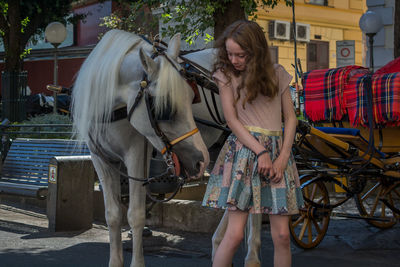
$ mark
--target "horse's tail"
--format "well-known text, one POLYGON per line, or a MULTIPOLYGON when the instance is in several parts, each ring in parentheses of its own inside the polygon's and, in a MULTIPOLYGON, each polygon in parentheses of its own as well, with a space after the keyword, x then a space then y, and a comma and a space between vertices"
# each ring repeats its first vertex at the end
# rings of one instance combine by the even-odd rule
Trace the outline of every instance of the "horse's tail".
POLYGON ((130 49, 141 42, 141 38, 133 34, 119 30, 109 30, 103 37, 86 59, 81 67, 74 85, 72 96, 72 104, 73 128, 75 134, 81 140, 87 141, 89 132, 93 138, 97 139, 98 135, 103 132, 106 125, 110 120, 115 97, 118 86, 118 79, 120 66, 125 56, 130 49))

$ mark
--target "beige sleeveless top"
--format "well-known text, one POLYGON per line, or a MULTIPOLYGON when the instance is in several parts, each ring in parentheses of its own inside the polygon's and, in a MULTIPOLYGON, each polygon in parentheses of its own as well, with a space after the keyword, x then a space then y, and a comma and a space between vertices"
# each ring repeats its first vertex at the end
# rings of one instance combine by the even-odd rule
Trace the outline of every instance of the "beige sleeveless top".
MULTIPOLYGON (((268 97, 260 94, 251 103, 246 103, 244 110, 242 104, 245 97, 245 88, 241 91, 239 100, 236 104, 236 109, 238 118, 241 123, 246 126, 251 126, 260 127, 264 129, 275 131, 282 131, 282 109, 281 100, 282 94, 285 90, 289 90, 289 84, 293 77, 279 64, 274 65, 278 82, 279 93, 273 98, 268 97)), ((232 76, 231 82, 229 86, 232 90, 236 100, 237 94, 236 88, 241 82, 240 77, 232 76)), ((228 83, 226 76, 220 71, 216 71, 213 76, 214 79, 226 84, 228 83)))

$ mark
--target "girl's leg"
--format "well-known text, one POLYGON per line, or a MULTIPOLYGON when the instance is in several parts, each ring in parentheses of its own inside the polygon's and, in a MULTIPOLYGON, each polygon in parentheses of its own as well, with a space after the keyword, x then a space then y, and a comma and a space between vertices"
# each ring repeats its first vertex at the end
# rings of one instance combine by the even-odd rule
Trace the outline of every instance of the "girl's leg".
POLYGON ((243 211, 237 211, 228 211, 228 225, 226 231, 222 240, 215 253, 213 263, 213 267, 230 267, 232 264, 232 260, 235 253, 243 238, 244 234, 244 227, 247 221, 248 213, 243 211))
POLYGON ((290 216, 282 215, 270 215, 269 218, 270 220, 271 234, 274 246, 274 267, 290 267, 291 265, 290 235, 289 226, 288 224, 290 216))

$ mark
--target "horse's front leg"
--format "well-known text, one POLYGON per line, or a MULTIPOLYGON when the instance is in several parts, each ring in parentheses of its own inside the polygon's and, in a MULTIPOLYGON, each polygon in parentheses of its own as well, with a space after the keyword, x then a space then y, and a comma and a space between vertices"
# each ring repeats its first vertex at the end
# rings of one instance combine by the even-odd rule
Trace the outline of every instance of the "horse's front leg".
POLYGON ((98 174, 101 184, 103 192, 105 209, 105 216, 109 231, 110 245, 110 254, 109 267, 123 267, 123 254, 121 234, 122 218, 122 204, 120 200, 120 182, 119 175, 114 171, 113 171, 105 165, 92 154, 92 160, 98 174))
POLYGON ((262 265, 259 258, 259 254, 261 246, 261 234, 262 218, 262 214, 250 214, 247 223, 245 231, 245 235, 247 246, 247 252, 245 260, 245 267, 258 267, 262 265))
POLYGON ((228 212, 226 209, 222 217, 219 224, 212 237, 212 260, 213 260, 217 249, 223 238, 225 234, 227 228, 228 220, 228 212))
POLYGON ((143 229, 145 225, 145 209, 146 193, 145 188, 142 184, 142 182, 138 182, 130 180, 129 183, 130 188, 129 207, 127 216, 129 225, 130 225, 132 232, 132 256, 131 267, 144 267, 143 244, 142 237, 143 229))

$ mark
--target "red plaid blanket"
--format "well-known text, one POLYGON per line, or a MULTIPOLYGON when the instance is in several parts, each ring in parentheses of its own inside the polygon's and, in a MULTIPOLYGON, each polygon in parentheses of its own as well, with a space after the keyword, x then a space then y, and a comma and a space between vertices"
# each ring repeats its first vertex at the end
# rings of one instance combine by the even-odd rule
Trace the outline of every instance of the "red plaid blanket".
POLYGON ((343 116, 346 112, 345 107, 345 103, 343 100, 343 92, 348 81, 351 76, 357 73, 361 73, 365 74, 368 70, 359 66, 347 66, 342 68, 315 70, 304 74, 302 81, 304 91, 305 113, 306 118, 312 121, 324 121, 341 120, 343 116))
POLYGON ((354 126, 361 125, 368 126, 368 110, 366 90, 372 90, 373 110, 373 120, 376 125, 389 126, 400 126, 400 72, 395 73, 381 74, 370 76, 371 75, 360 76, 356 76, 351 79, 344 93, 344 98, 350 123, 354 126))
POLYGON ((400 57, 397 58, 388 63, 384 66, 377 70, 374 74, 385 74, 389 73, 400 72, 400 57))

